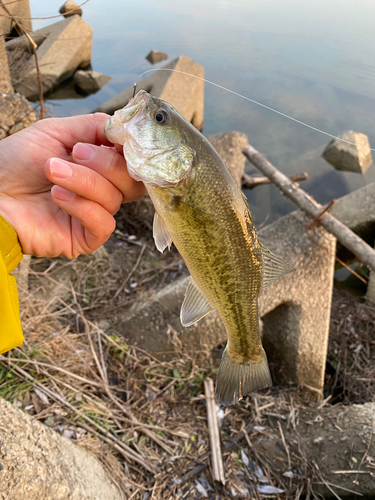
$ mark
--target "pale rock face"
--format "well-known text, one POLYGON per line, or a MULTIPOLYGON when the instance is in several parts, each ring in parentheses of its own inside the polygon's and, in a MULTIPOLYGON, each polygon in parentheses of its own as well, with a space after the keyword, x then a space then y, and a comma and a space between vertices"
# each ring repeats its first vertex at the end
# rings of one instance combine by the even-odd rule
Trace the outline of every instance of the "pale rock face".
POLYGON ((107 475, 102 465, 89 453, 75 444, 72 440, 60 435, 1 398, 0 399, 0 498, 10 500, 108 500, 121 500, 123 496, 107 475))
POLYGON ((355 172, 361 173, 365 173, 372 163, 372 157, 368 137, 364 134, 352 131, 345 131, 337 137, 340 139, 333 139, 327 146, 322 154, 322 157, 335 168, 339 170, 355 172))

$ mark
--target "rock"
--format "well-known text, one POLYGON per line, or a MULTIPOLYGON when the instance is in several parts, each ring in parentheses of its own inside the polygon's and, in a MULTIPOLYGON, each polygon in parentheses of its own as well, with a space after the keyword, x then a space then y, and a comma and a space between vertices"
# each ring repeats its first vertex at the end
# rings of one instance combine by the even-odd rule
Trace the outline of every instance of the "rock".
POLYGON ((165 53, 153 50, 146 56, 146 58, 151 64, 155 64, 168 59, 168 55, 165 53))
MULTIPOLYGON (((306 463, 306 457, 310 464, 318 463, 321 476, 341 498, 353 499, 363 495, 365 499, 375 498, 375 477, 371 471, 374 463, 375 449, 375 441, 372 437, 372 429, 374 424, 375 402, 360 405, 342 406, 343 405, 328 406, 319 410, 318 408, 299 408, 296 424, 290 425, 289 415, 285 415, 285 420, 273 418, 274 425, 281 424, 286 442, 292 451, 289 455, 291 471, 301 471, 301 465, 306 463), (362 472, 356 475, 363 457, 367 458, 360 468, 362 472)), ((272 434, 267 429, 267 433, 262 434, 252 440, 254 448, 278 470, 283 471, 287 470, 288 457, 280 440, 280 435, 277 431, 272 434)), ((323 498, 333 498, 332 493, 320 479, 313 486, 314 492, 323 498)))
POLYGON ((5 499, 30 500, 81 500, 103 500, 107 499, 120 500, 123 496, 107 475, 102 465, 91 455, 68 439, 64 438, 40 422, 0 398, 0 439, 1 443, 0 454, 0 497, 5 499))
MULTIPOLYGON (((259 231, 259 238, 268 248, 294 266, 297 271, 269 285, 260 297, 259 304, 259 311, 263 326, 264 343, 269 360, 275 367, 275 371, 281 368, 286 378, 299 384, 311 386, 320 392, 323 388, 329 327, 334 265, 335 239, 322 228, 317 228, 314 237, 325 249, 315 245, 308 236, 306 230, 309 220, 301 211, 295 211, 259 231)), ((213 312, 194 325, 188 328, 182 327, 179 315, 189 277, 178 280, 166 287, 130 313, 117 316, 117 322, 112 325, 124 338, 129 345, 135 345, 164 360, 173 358, 174 337, 177 333, 183 351, 193 357, 206 357, 208 352, 228 338, 222 321, 217 312, 213 312)))
POLYGON ((375 274, 374 272, 370 270, 370 273, 367 287, 366 298, 367 300, 373 302, 371 303, 375 304, 375 274))
MULTIPOLYGON (((55 23, 30 34, 34 41, 38 44, 37 53, 44 94, 72 75, 77 68, 87 66, 91 60, 92 38, 92 29, 80 16, 76 15, 55 23)), ((29 40, 24 36, 6 43, 6 47, 9 52, 9 58, 14 57, 11 52, 16 51, 17 57, 22 63, 15 74, 10 65, 13 85, 16 91, 31 99, 38 98, 39 94, 39 88, 34 58, 29 57, 29 40)))
POLYGON ((1 35, 0 40, 0 92, 5 92, 10 93, 15 92, 12 85, 7 56, 5 46, 4 36, 3 38, 1 35))
POLYGON ((210 135, 206 137, 214 147, 225 163, 239 186, 241 186, 241 181, 245 168, 246 159, 242 152, 243 148, 248 144, 248 140, 246 134, 236 131, 232 131, 230 132, 224 132, 210 135))
POLYGON ((375 183, 371 183, 338 199, 330 210, 330 213, 364 239, 370 234, 371 234, 375 227, 375 183))
POLYGON ((365 173, 372 163, 372 157, 368 137, 364 134, 352 131, 346 131, 339 135, 339 138, 355 144, 349 144, 334 138, 327 146, 321 156, 329 163, 339 170, 355 172, 361 173, 365 173))
MULTIPOLYGON (((203 128, 204 108, 204 81, 184 74, 159 70, 149 76, 137 84, 137 90, 145 90, 154 96, 167 101, 173 105, 188 121, 192 122, 195 127, 199 129, 203 128)), ((204 78, 204 68, 185 56, 181 56, 163 67, 162 69, 174 69, 197 76, 202 79, 204 78)), ((125 106, 133 95, 133 87, 130 87, 113 98, 107 101, 95 110, 111 114, 115 111, 125 106)))
MULTIPOLYGON (((336 218, 351 229, 369 244, 373 245, 374 241, 375 227, 375 182, 361 188, 338 199, 330 211, 336 218)), ((337 245, 337 255, 342 260, 353 259, 353 254, 339 243, 337 245)))
POLYGON ((74 82, 77 87, 84 92, 88 94, 94 93, 103 87, 111 78, 111 77, 105 75, 92 70, 86 71, 81 70, 77 70, 74 74, 74 82))
POLYGON ((6 93, 2 92, 0 95, 0 138, 14 133, 28 126, 37 121, 37 116, 28 100, 22 95, 15 93, 6 93))
POLYGON ((73 0, 68 0, 60 7, 59 12, 66 18, 76 15, 82 16, 82 10, 78 4, 73 0))
MULTIPOLYGON (((28 32, 32 30, 32 26, 31 15, 30 11, 29 0, 18 0, 16 1, 10 1, 4 2, 8 10, 11 14, 17 18, 18 22, 20 22, 25 30, 28 32)), ((1 35, 6 37, 10 35, 15 36, 19 35, 14 27, 13 22, 3 7, 0 4, 0 31, 1 35)))

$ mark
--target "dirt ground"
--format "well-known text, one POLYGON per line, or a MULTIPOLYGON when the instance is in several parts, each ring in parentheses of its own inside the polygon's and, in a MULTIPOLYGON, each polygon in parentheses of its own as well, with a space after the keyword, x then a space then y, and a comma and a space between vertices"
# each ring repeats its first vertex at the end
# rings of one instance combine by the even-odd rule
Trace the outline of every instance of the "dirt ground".
MULTIPOLYGON (((318 469, 320 457, 305 457, 291 443, 287 443, 277 421, 286 422, 293 427, 299 412, 316 412, 316 406, 304 401, 304 392, 291 384, 284 387, 273 387, 247 397, 235 406, 220 410, 222 450, 226 481, 225 486, 213 481, 203 381, 207 377, 215 378, 217 363, 208 351, 203 364, 179 354, 176 344, 176 359, 172 362, 161 362, 141 350, 123 343, 120 333, 111 329, 109 320, 121 311, 128 310, 153 291, 159 289, 187 272, 176 250, 159 254, 155 249, 152 238, 152 208, 147 198, 123 208, 117 218, 117 229, 103 250, 72 262, 65 259, 31 259, 28 290, 21 290, 21 307, 25 344, 0 359, 0 396, 90 451, 102 462, 126 498, 142 499, 255 498, 320 498, 318 483, 323 483, 318 469), (275 465, 262 450, 259 439, 265 432, 273 433, 283 448, 293 450, 292 464, 275 465)), ((365 304, 363 299, 335 290, 333 296, 329 347, 323 407, 374 401, 375 378, 374 355, 375 307, 365 304)))

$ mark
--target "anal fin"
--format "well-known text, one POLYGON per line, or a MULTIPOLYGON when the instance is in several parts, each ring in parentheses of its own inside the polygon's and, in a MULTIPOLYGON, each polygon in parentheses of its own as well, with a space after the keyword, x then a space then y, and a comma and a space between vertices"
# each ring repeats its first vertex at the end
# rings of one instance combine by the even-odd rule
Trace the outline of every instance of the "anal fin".
POLYGON ((267 247, 260 243, 262 251, 263 259, 263 265, 262 290, 271 283, 281 277, 295 271, 295 269, 281 258, 272 253, 267 247))
POLYGON ((214 310, 214 309, 191 278, 189 282, 181 309, 180 315, 180 319, 183 326, 187 327, 192 325, 201 319, 210 312, 214 310))

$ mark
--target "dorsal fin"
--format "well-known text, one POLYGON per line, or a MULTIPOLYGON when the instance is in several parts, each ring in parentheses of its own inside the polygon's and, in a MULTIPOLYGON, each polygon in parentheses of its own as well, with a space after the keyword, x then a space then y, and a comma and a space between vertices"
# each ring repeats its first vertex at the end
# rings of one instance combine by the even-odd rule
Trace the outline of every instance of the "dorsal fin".
POLYGON ((181 322, 184 327, 190 326, 197 322, 214 309, 191 278, 189 282, 181 309, 180 316, 181 322))
POLYGON ((263 266, 262 291, 271 283, 281 277, 292 272, 296 270, 281 258, 272 253, 270 250, 261 243, 260 243, 262 251, 263 257, 263 266))
POLYGON ((153 235, 156 247, 162 253, 167 246, 169 250, 172 243, 172 239, 168 229, 163 219, 159 216, 157 212, 155 211, 153 223, 153 235))

